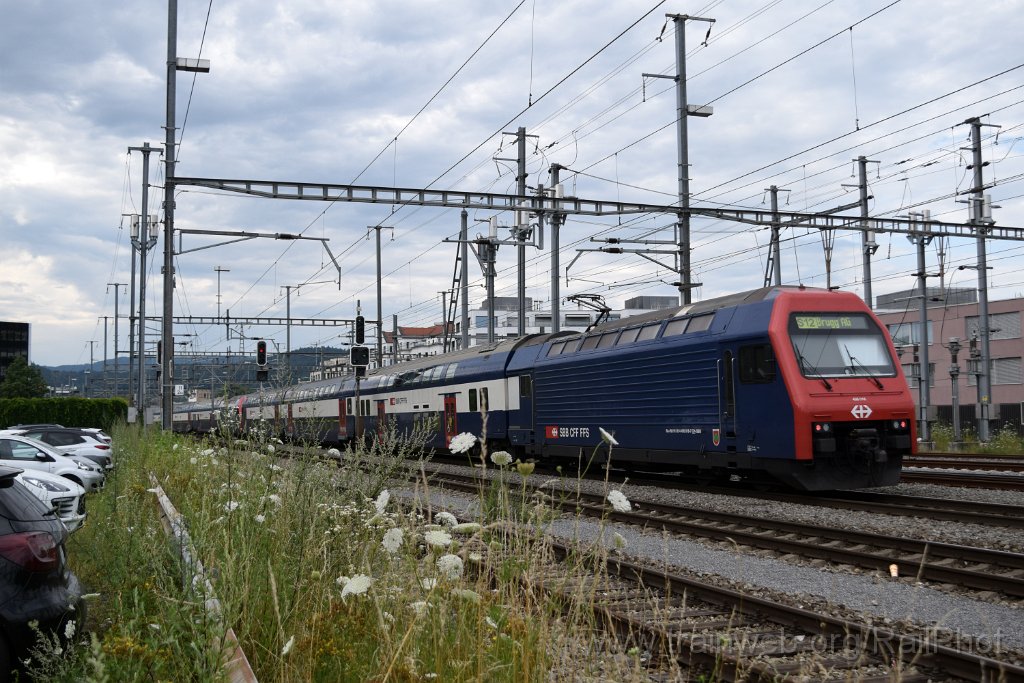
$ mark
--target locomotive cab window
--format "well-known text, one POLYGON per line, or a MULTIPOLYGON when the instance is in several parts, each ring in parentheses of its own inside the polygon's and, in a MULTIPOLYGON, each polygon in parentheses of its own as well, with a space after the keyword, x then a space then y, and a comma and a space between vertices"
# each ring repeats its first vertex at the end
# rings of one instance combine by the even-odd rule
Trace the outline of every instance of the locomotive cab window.
POLYGON ((746 345, 739 348, 739 375, 741 383, 770 383, 776 378, 776 362, 770 344, 746 345))
POLYGON ((600 335, 593 335, 585 338, 580 348, 581 351, 588 350, 592 349, 597 347, 598 342, 600 339, 600 335))
POLYGON ((714 313, 709 313, 692 317, 686 331, 690 333, 704 331, 709 329, 714 317, 714 313))
POLYGON ((548 357, 556 356, 562 353, 562 351, 565 345, 565 342, 558 342, 560 343, 555 343, 550 346, 547 356, 548 357))
POLYGON ((519 377, 520 398, 528 398, 532 396, 532 376, 528 375, 523 375, 519 377))
POLYGON ((613 346, 618 335, 618 332, 610 332, 602 335, 598 344, 598 348, 607 348, 613 346))
POLYGON ((788 329, 795 354, 803 375, 810 378, 831 377, 894 377, 896 373, 884 332, 866 314, 858 313, 795 313, 791 315, 788 329))

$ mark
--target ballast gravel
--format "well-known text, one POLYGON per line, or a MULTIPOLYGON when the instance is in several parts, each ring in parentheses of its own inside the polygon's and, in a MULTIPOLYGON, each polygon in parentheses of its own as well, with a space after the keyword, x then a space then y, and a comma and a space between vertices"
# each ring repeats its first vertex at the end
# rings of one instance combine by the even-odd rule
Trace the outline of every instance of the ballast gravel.
MULTIPOLYGON (((787 595, 792 604, 814 604, 825 602, 836 607, 838 613, 859 612, 884 625, 909 623, 943 630, 951 645, 958 639, 971 640, 1004 649, 1024 650, 1024 605, 1020 602, 991 602, 911 583, 830 567, 823 568, 798 564, 747 549, 724 549, 704 543, 598 520, 562 517, 551 522, 550 533, 565 540, 602 541, 611 549, 616 532, 625 542, 624 555, 751 590, 787 595)), ((661 502, 777 519, 813 522, 823 525, 1020 552, 1024 545, 1024 533, 1017 530, 911 517, 904 517, 680 490, 571 479, 572 488, 600 494, 610 488, 622 490, 631 501, 661 502)), ((971 490, 919 484, 903 484, 878 491, 905 495, 953 498, 1014 505, 1024 505, 1024 493, 1011 491, 971 490)), ((476 497, 434 489, 431 496, 434 509, 450 509, 462 519, 473 519, 478 506, 476 497)), ((505 477, 512 487, 518 486, 517 475, 505 477)), ((536 486, 546 479, 535 474, 530 483, 536 486)), ((558 486, 561 480, 547 481, 549 486, 558 486)))

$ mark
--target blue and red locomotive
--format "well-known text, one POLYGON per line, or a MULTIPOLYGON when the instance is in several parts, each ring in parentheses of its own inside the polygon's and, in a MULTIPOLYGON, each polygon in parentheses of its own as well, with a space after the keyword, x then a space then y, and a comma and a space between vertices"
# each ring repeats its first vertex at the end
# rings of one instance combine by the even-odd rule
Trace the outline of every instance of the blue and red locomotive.
MULTIPOLYGON (((393 420, 401 431, 426 418, 438 418, 439 427, 430 446, 444 450, 456 434, 467 431, 486 438, 493 449, 505 449, 522 458, 553 458, 612 457, 614 464, 677 471, 700 480, 730 479, 773 481, 798 489, 820 490, 891 485, 898 482, 903 456, 915 452, 914 404, 887 332, 855 294, 798 287, 770 287, 618 320, 587 331, 533 335, 378 369, 362 380, 357 404, 354 379, 312 382, 230 400, 244 431, 259 423, 287 437, 342 443, 356 436, 356 410, 367 433, 393 420), (599 449, 601 429, 614 436, 617 446, 599 449)), ((207 405, 204 421, 178 413, 174 422, 176 429, 206 429, 214 414, 207 405)))

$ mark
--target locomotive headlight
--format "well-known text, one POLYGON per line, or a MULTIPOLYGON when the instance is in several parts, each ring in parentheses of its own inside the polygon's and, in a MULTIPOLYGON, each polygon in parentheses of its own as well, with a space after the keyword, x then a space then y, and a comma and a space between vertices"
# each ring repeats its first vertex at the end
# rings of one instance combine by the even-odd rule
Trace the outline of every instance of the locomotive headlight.
POLYGON ((814 423, 813 428, 815 435, 819 435, 824 436, 831 434, 831 424, 826 422, 827 423, 814 423))
POLYGON ((893 420, 892 427, 897 430, 905 430, 908 425, 907 420, 903 419, 901 420, 893 420))

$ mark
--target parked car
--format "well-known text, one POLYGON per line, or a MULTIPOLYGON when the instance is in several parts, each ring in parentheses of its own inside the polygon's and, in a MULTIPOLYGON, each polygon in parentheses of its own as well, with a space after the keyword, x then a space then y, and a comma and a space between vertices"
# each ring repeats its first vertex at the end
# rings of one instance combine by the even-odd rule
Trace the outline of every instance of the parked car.
POLYGON ((81 622, 86 617, 81 585, 66 563, 65 543, 69 533, 51 509, 37 498, 17 479, 20 469, 0 465, 0 680, 10 680, 12 668, 25 657, 38 638, 38 632, 65 638, 71 630, 67 625, 69 621, 81 622))
POLYGON ((82 486, 64 477, 36 470, 29 470, 18 474, 16 478, 32 493, 44 503, 53 509, 70 532, 74 532, 83 526, 86 516, 85 500, 86 492, 82 486))
POLYGON ((47 444, 22 436, 11 434, 0 435, 0 464, 30 470, 38 470, 65 477, 81 485, 88 492, 99 490, 102 486, 105 478, 102 470, 89 459, 61 454, 47 444))
POLYGON ((37 427, 29 429, 10 429, 8 433, 26 436, 49 445, 59 452, 88 458, 106 470, 113 469, 112 449, 109 443, 103 442, 95 432, 75 428, 37 427))

